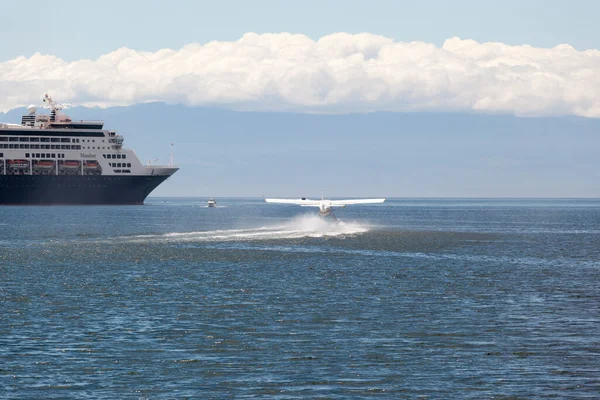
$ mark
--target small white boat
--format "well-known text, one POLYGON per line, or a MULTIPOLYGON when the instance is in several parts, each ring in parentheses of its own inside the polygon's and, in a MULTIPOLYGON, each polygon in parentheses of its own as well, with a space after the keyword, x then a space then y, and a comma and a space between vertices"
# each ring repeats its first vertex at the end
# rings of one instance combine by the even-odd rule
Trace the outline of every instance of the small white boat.
POLYGON ((208 200, 207 205, 209 207, 216 207, 217 205, 217 204, 215 200, 211 198, 211 199, 208 200))

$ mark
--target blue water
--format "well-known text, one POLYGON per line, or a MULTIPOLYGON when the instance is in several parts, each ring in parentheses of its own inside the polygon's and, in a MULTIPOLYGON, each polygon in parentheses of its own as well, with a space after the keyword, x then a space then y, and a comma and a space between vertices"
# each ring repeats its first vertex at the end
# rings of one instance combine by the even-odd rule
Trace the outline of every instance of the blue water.
POLYGON ((219 209, 205 208, 205 199, 149 199, 145 206, 69 207, 1 207, 0 217, 0 399, 99 399, 236 398, 311 399, 421 398, 434 399, 599 398, 600 389, 600 200, 391 200, 381 205, 347 207, 338 213, 339 225, 316 218, 313 210, 285 205, 268 205, 257 199, 218 199, 219 209))

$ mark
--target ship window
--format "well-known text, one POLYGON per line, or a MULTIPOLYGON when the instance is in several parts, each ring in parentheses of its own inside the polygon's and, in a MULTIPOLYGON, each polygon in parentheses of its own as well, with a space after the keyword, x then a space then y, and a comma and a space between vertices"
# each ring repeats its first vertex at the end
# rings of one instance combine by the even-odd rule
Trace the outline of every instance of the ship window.
POLYGON ((38 153, 36 153, 35 156, 35 158, 40 158, 40 154, 38 153))
POLYGON ((8 141, 8 138, 6 137, 0 137, 0 141, 8 141))
POLYGON ((43 138, 40 138, 40 142, 50 142, 50 138, 45 137, 41 137, 43 138))
MULTIPOLYGON (((25 156, 27 158, 29 158, 30 154, 28 153, 26 153, 25 156)), ((0 152, 0 156, 1 158, 1 154, 0 152)))
POLYGON ((4 148, 4 149, 8 148, 8 145, 4 144, 2 144, 1 146, 0 144, 0 148, 4 148))
POLYGON ((34 137, 29 139, 31 140, 29 141, 34 142, 38 142, 41 140, 38 138, 34 137))
POLYGON ((53 152, 51 155, 52 158, 55 158, 56 156, 53 152))
POLYGON ((116 154, 112 154, 112 159, 115 159, 116 158, 116 154))
POLYGON ((60 142, 60 138, 51 138, 51 142, 60 142))
POLYGON ((45 158, 45 153, 41 153, 41 158, 45 158))
POLYGON ((69 143, 71 142, 70 138, 61 138, 61 142, 64 143, 69 143))
POLYGON ((14 142, 19 140, 19 138, 17 137, 10 137, 9 140, 10 142, 14 142))
POLYGON ((131 167, 131 163, 127 163, 127 167, 130 168, 131 167))
POLYGON ((29 142, 29 137, 23 137, 19 138, 20 141, 23 142, 29 142))

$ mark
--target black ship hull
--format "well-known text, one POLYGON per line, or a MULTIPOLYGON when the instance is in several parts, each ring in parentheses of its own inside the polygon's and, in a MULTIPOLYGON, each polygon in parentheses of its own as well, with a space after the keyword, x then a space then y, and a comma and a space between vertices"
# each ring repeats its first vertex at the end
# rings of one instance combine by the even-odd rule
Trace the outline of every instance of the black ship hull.
POLYGON ((70 176, 58 175, 54 176, 42 175, 0 175, 0 204, 6 205, 65 204, 97 205, 112 204, 142 204, 147 196, 168 177, 167 175, 133 176, 70 176))

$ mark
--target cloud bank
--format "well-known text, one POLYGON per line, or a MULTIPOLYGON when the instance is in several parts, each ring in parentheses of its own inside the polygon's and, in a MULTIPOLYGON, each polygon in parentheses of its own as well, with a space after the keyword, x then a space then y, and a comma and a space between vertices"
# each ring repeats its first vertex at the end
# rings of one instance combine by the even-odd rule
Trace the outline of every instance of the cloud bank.
POLYGON ((399 42, 389 38, 368 33, 356 34, 338 33, 325 36, 316 41, 300 34, 263 34, 247 33, 238 41, 187 45, 178 50, 164 49, 153 53, 122 48, 93 60, 65 61, 52 55, 37 54, 0 63, 0 110, 4 111, 31 103, 40 104, 43 93, 48 92, 59 102, 83 105, 113 106, 158 101, 196 106, 215 105, 236 109, 335 113, 385 111, 470 111, 534 116, 543 115, 573 115, 600 118, 600 50, 579 51, 568 45, 546 48, 489 43, 450 38, 440 47, 422 42, 399 42))

